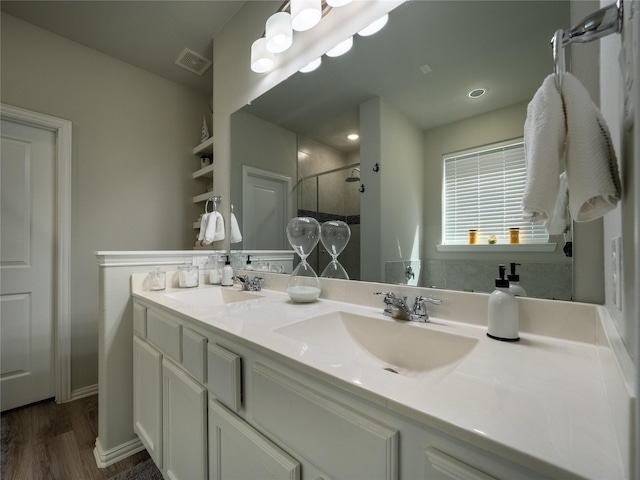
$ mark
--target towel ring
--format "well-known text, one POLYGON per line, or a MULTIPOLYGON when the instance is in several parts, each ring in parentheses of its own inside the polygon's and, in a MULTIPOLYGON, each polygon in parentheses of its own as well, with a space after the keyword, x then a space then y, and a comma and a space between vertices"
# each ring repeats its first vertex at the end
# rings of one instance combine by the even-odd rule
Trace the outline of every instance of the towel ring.
POLYGON ((560 29, 556 31, 551 41, 554 63, 554 72, 556 76, 556 82, 559 90, 562 86, 563 76, 566 70, 564 51, 563 44, 564 35, 564 31, 560 29))

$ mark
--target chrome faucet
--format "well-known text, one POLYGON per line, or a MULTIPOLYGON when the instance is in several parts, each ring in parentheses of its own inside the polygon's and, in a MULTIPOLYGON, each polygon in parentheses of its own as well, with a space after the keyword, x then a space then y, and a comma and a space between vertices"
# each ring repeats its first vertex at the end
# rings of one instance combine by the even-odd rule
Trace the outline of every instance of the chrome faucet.
POLYGON ((417 295, 411 308, 407 303, 407 296, 400 297, 392 292, 374 292, 375 295, 384 295, 385 308, 383 314, 392 318, 400 320, 411 321, 425 323, 429 321, 429 317, 426 305, 426 303, 430 303, 438 305, 443 302, 439 299, 417 295))
POLYGON ((256 276, 251 281, 247 275, 238 275, 233 277, 233 280, 241 284, 242 286, 242 290, 251 291, 261 291, 263 278, 256 276))

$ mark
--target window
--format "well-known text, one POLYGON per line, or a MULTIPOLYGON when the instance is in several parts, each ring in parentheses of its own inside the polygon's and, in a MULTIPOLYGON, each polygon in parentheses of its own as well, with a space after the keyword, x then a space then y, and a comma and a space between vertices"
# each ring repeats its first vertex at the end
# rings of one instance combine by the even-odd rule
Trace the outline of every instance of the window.
POLYGON ((520 227, 520 243, 548 243, 548 233, 543 225, 532 224, 522 219, 522 199, 526 178, 526 169, 524 155, 524 141, 520 141, 486 147, 475 151, 443 156, 443 208, 442 243, 446 245, 455 245, 468 244, 469 229, 477 229, 478 244, 487 244, 488 237, 494 235, 499 244, 509 244, 509 228, 520 227))

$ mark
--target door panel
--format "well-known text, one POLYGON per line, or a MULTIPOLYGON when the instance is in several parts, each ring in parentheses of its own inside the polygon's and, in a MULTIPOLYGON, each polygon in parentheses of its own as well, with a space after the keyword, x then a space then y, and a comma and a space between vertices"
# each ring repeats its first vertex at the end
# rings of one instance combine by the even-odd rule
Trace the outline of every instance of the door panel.
POLYGON ((1 410, 6 410, 54 396, 53 359, 54 284, 55 186, 56 151, 54 132, 3 120, 0 163, 1 198, 0 233, 0 339, 1 355, 0 364, 1 410))

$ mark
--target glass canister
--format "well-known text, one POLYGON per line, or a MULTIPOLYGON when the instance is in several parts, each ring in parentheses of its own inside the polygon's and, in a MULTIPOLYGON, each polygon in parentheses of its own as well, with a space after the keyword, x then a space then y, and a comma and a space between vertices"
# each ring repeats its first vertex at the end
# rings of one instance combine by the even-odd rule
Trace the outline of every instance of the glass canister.
POLYGON ((475 245, 477 242, 477 230, 475 229, 472 229, 468 230, 468 243, 471 245, 475 245))
POLYGON ((159 269, 159 268, 154 271, 148 274, 149 288, 152 291, 158 291, 165 290, 166 286, 166 272, 159 269))
POLYGON ((518 227, 514 227, 509 229, 509 238, 510 244, 519 244, 520 242, 520 232, 518 227))
POLYGON ((223 261, 218 254, 210 256, 206 265, 206 273, 208 276, 209 283, 213 285, 217 285, 221 284, 222 279, 222 275, 223 261))
POLYGON ((195 266, 190 263, 186 263, 186 264, 178 267, 179 279, 179 288, 193 288, 199 286, 199 268, 195 266))

